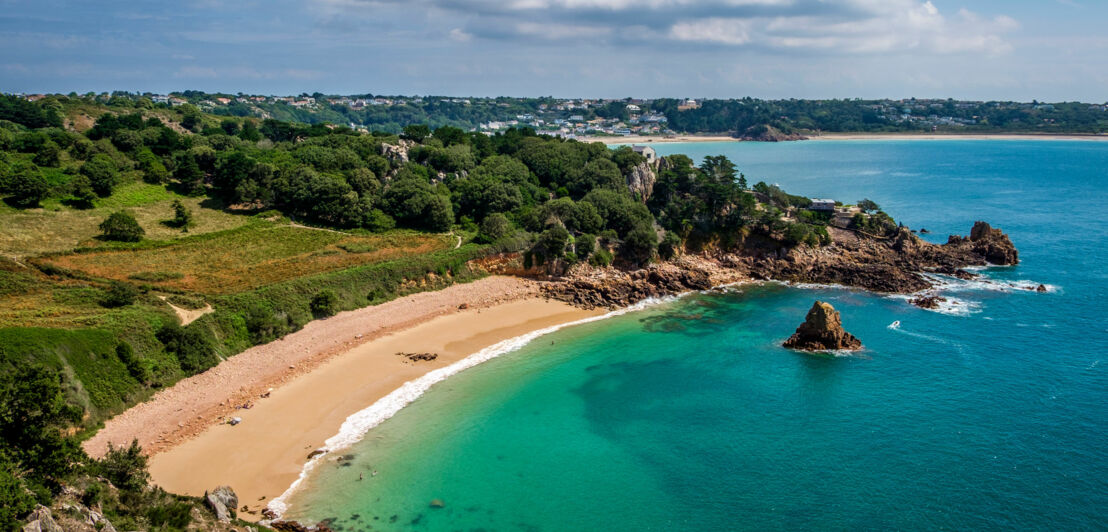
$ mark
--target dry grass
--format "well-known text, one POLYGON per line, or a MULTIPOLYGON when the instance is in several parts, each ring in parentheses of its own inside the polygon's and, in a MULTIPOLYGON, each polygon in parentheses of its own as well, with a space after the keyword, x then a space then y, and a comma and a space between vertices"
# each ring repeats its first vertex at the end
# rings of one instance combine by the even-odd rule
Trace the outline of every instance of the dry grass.
POLYGON ((150 271, 181 275, 166 275, 166 281, 151 283, 155 286, 212 295, 235 293, 299 277, 343 269, 355 266, 445 249, 452 244, 449 237, 408 232, 396 232, 385 235, 356 235, 254 221, 250 226, 218 234, 184 240, 167 246, 129 250, 115 250, 57 256, 45 261, 51 264, 97 277, 125 280, 134 275, 149 275, 150 271))
POLYGON ((156 240, 169 240, 239 227, 249 222, 247 217, 201 207, 201 198, 179 196, 158 185, 132 183, 119 187, 111 197, 99 200, 96 208, 84 210, 67 207, 54 200, 45 202, 42 208, 19 210, 0 204, 0 254, 10 257, 26 257, 45 253, 66 251, 81 245, 96 245, 95 236, 99 234, 98 225, 113 211, 126 209, 133 213, 146 232, 146 238, 156 240), (187 233, 160 223, 173 217, 172 202, 178 198, 194 212, 194 224, 187 233))

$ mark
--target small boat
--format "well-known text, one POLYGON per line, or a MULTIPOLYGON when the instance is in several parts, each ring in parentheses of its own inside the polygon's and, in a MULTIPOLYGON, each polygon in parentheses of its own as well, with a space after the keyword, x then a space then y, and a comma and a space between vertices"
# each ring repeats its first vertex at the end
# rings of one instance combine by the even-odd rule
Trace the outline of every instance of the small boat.
POLYGON ((898 320, 897 320, 893 322, 887 327, 890 329, 898 329, 902 323, 898 320))

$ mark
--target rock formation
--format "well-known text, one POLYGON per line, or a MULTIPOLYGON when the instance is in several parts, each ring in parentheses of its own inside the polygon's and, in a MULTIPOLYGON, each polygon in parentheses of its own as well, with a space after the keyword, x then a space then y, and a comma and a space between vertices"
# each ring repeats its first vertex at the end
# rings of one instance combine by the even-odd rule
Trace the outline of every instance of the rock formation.
POLYGON ((921 295, 910 300, 909 302, 914 305, 921 308, 933 310, 939 308, 940 303, 947 301, 946 298, 935 295, 921 295))
POLYGON ((807 137, 796 133, 788 134, 782 132, 778 129, 768 124, 750 126, 739 137, 745 141, 773 142, 788 141, 807 140, 807 137))
POLYGON ((385 157, 394 168, 398 168, 409 161, 409 150, 415 143, 401 138, 398 145, 394 145, 385 143, 381 143, 381 155, 385 157))
POLYGON ((651 196, 657 177, 655 172, 649 163, 644 162, 630 169, 626 179, 628 187, 634 196, 644 202, 651 196))
POLYGON ((238 498, 234 491, 228 486, 220 486, 210 492, 206 492, 204 498, 207 505, 212 509, 219 521, 228 522, 232 519, 233 513, 238 506, 238 498))
POLYGON ((860 340, 848 333, 842 328, 840 314, 828 303, 816 301, 808 312, 804 323, 799 326, 794 334, 783 344, 786 348, 810 351, 833 350, 859 350, 862 346, 860 340))
POLYGON ((989 224, 983 221, 976 221, 968 238, 951 235, 948 240, 947 246, 954 246, 958 248, 966 249, 972 253, 980 256, 990 264, 999 265, 1014 265, 1019 263, 1018 252, 1007 235, 1000 230, 992 228, 989 224))

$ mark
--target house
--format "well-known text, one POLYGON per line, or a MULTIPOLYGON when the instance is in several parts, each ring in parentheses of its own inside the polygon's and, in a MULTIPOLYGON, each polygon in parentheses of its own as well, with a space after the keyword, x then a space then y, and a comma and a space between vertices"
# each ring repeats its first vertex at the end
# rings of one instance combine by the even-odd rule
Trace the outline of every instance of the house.
POLYGON ((642 155, 645 157, 648 164, 653 164, 656 158, 656 153, 655 149, 649 146, 632 145, 632 149, 633 151, 642 155))
POLYGON ((831 199, 819 199, 813 198, 811 205, 807 208, 812 211, 823 212, 834 212, 835 206, 835 201, 831 199))
POLYGON ((631 113, 639 113, 641 110, 640 106, 634 104, 630 104, 626 106, 627 111, 631 113))

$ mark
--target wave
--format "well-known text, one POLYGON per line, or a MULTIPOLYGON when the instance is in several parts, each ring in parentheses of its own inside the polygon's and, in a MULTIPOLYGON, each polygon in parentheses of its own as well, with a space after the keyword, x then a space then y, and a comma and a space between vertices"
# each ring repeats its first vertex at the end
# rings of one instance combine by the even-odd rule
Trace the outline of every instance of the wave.
POLYGON ((416 379, 409 381, 364 409, 349 416, 341 426, 338 433, 325 441, 317 454, 305 463, 298 478, 278 497, 268 503, 267 508, 279 517, 287 511, 289 498, 299 487, 314 468, 330 454, 349 447, 362 440, 368 431, 390 418, 425 393, 434 385, 460 372, 521 348, 537 338, 567 327, 594 322, 675 300, 680 296, 669 296, 660 298, 650 298, 630 306, 600 315, 532 331, 523 335, 508 339, 483 349, 447 366, 433 370, 416 379))

